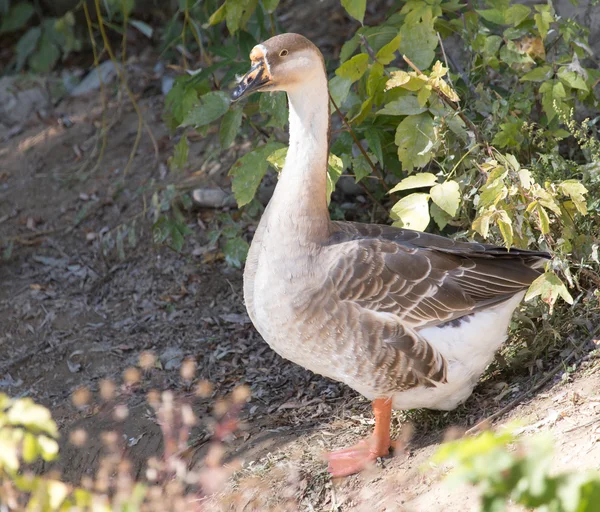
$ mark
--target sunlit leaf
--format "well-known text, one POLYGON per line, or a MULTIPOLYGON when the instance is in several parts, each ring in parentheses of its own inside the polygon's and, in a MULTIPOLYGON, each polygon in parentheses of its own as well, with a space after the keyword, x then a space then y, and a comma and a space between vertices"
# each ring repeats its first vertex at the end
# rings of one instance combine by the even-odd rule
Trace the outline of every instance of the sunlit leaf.
POLYGON ((392 218, 398 219, 400 222, 395 222, 394 225, 423 232, 427 227, 430 221, 429 210, 428 205, 429 195, 424 193, 413 193, 403 198, 394 205, 391 210, 392 218))
POLYGON ((336 75, 354 82, 360 79, 367 70, 369 58, 367 54, 363 53, 356 55, 341 65, 336 71, 336 75))
POLYGON ((586 202, 585 195, 588 191, 584 185, 577 180, 571 179, 563 181, 559 185, 560 189, 562 190, 565 195, 569 196, 575 205, 578 211, 583 215, 587 215, 587 206, 586 202))
POLYGON ((557 275, 552 272, 546 272, 538 277, 531 285, 526 293, 525 300, 528 301, 537 296, 541 296, 542 300, 551 306, 555 303, 556 299, 560 296, 569 304, 573 304, 573 299, 564 284, 557 275))
POLYGON ((334 154, 330 154, 328 160, 327 187, 327 204, 331 203, 330 202, 331 195, 335 189, 336 184, 341 175, 343 171, 343 163, 340 157, 334 154))
POLYGON ((389 193, 393 193, 399 191, 425 187, 430 187, 437 184, 437 178, 433 173, 421 172, 423 173, 418 173, 403 179, 395 186, 391 189, 389 193))
POLYGON ((456 215, 460 204, 460 189, 458 183, 453 180, 449 180, 441 184, 437 184, 431 188, 430 193, 432 201, 448 214, 453 217, 456 215))
POLYGON ((505 210, 498 210, 494 215, 504 241, 507 248, 511 248, 513 241, 513 232, 512 221, 505 210))

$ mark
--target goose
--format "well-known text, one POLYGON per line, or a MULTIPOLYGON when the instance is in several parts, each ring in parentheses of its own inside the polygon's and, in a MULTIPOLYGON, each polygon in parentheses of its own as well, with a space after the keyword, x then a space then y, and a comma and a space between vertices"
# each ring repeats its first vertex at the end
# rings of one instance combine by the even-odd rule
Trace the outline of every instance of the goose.
POLYGON ((253 92, 286 91, 289 104, 289 150, 275 190, 263 214, 250 247, 244 271, 243 294, 249 317, 262 337, 278 355, 319 374, 344 383, 371 400, 375 421, 373 435, 352 447, 326 454, 330 474, 337 478, 359 472, 391 449, 390 426, 392 409, 429 408, 450 411, 466 400, 497 350, 507 338, 509 322, 530 284, 536 279, 549 254, 452 240, 442 236, 385 225, 332 221, 327 207, 326 186, 330 111, 327 78, 323 56, 317 47, 301 34, 280 34, 254 47, 250 53, 251 67, 231 94, 234 101, 253 92))

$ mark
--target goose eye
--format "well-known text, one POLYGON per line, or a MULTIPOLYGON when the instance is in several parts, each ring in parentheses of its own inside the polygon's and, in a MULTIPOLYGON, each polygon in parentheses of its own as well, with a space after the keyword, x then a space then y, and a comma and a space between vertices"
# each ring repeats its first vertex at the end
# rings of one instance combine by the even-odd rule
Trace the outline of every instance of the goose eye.
POLYGON ((284 49, 280 51, 279 55, 280 57, 284 57, 288 55, 288 53, 289 53, 287 49, 284 49))

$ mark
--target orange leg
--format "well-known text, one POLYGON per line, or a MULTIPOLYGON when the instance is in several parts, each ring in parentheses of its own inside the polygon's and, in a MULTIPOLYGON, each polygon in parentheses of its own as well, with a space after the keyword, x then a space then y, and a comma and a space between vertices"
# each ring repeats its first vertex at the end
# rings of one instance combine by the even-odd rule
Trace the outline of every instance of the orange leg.
POLYGON ((373 434, 369 439, 363 440, 351 447, 346 449, 330 452, 326 456, 328 462, 328 471, 335 477, 341 477, 350 475, 359 472, 369 465, 373 463, 378 457, 382 457, 388 454, 391 445, 390 434, 390 429, 392 402, 389 398, 381 398, 373 401, 372 406, 375 418, 375 426, 373 434))

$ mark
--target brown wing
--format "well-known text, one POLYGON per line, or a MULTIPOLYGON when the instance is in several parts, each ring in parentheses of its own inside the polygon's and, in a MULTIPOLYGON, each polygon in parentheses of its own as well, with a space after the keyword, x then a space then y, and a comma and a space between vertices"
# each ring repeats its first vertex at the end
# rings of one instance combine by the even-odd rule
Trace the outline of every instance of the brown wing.
POLYGON ((333 223, 335 230, 329 241, 329 245, 335 245, 339 255, 328 274, 340 299, 353 302, 369 310, 391 313, 399 317, 406 327, 417 330, 424 327, 442 324, 486 307, 502 302, 528 287, 540 273, 533 268, 549 256, 545 253, 515 250, 508 251, 503 248, 484 244, 457 242, 444 237, 386 226, 348 223, 333 223))
POLYGON ((330 302, 338 306, 347 302, 359 307, 360 324, 364 340, 369 340, 366 350, 378 354, 378 367, 386 369, 381 376, 396 389, 408 389, 417 385, 433 385, 446 380, 447 364, 442 355, 419 334, 420 329, 445 323, 483 308, 503 302, 528 286, 540 273, 534 269, 550 256, 543 253, 505 249, 485 244, 456 242, 443 237, 388 226, 334 222, 332 234, 325 245, 331 247, 327 285, 320 291, 336 298, 330 302))

